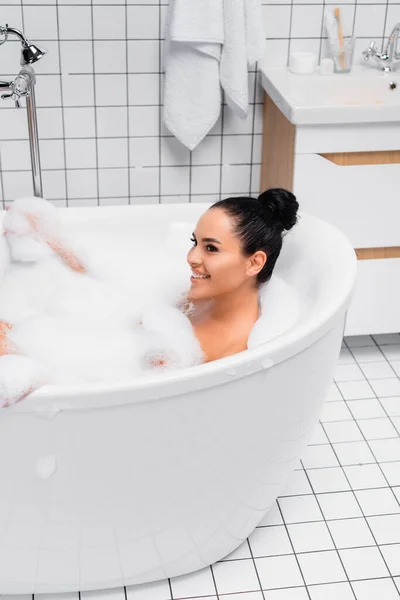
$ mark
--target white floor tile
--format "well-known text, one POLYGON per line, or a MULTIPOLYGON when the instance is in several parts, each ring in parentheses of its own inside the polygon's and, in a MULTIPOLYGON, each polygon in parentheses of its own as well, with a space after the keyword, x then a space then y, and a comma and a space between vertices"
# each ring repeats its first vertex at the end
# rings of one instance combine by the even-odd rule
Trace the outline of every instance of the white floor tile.
POLYGON ((324 424, 324 428, 327 435, 331 443, 346 442, 355 441, 359 441, 363 440, 363 436, 360 430, 355 421, 345 421, 341 422, 337 422, 329 423, 324 424))
POLYGON ((387 416, 379 401, 376 399, 365 399, 363 400, 356 400, 347 402, 347 406, 356 420, 360 420, 364 419, 385 417, 387 416))
POLYGON ((336 551, 324 551, 322 552, 318 552, 299 554, 298 558, 301 569, 307 585, 313 584, 346 581, 346 576, 336 551))
POLYGON ((381 467, 383 472, 388 481, 390 486, 396 486, 400 485, 400 461, 396 462, 381 463, 381 467))
MULTIPOLYGON (((261 591, 255 591, 253 592, 241 593, 237 594, 233 594, 228 596, 229 600, 264 600, 263 596, 261 591)), ((213 600, 208 598, 207 598, 203 600, 213 600)))
POLYGON ((288 497, 280 498, 279 501, 285 523, 295 523, 317 521, 322 521, 323 517, 316 500, 314 496, 298 496, 296 497, 288 497))
POLYGON ((377 547, 368 547, 366 548, 345 549, 339 551, 343 564, 348 576, 351 581, 363 579, 371 579, 381 577, 385 577, 390 575, 383 559, 377 547))
POLYGON ((334 374, 334 378, 335 382, 355 381, 360 380, 365 380, 365 376, 358 365, 355 363, 351 363, 349 364, 338 364, 334 374))
POLYGON ((278 525, 278 526, 258 528, 250 535, 249 540, 252 552, 254 558, 293 553, 292 547, 284 525, 278 525))
POLYGON ((378 345, 396 344, 400 344, 400 334, 398 333, 391 333, 389 334, 375 334, 374 333, 373 338, 378 345))
POLYGON ((354 595, 350 586, 346 581, 341 583, 323 584, 310 586, 308 589, 310 594, 311 600, 354 600, 354 595))
POLYGON ((393 368, 388 362, 378 361, 379 362, 361 363, 361 368, 363 372, 367 379, 371 380, 375 379, 390 378, 394 377, 393 368))
MULTIPOLYGON (((34 594, 35 600, 79 600, 79 592, 68 592, 66 593, 44 594, 34 594)), ((1 597, 2 600, 32 600, 32 595, 18 595, 8 596, 2 594, 1 597)), ((123 595, 124 593, 123 588, 120 588, 123 595)), ((84 593, 81 593, 82 598, 84 593)), ((94 594, 98 594, 95 591, 94 594)), ((92 596, 97 597, 98 596, 92 596)), ((103 598, 103 596, 100 597, 103 598)))
POLYGON ((378 464, 360 464, 362 465, 349 466, 345 466, 344 470, 353 490, 368 489, 388 486, 386 480, 378 464))
POLYGON ((395 583, 399 592, 400 595, 400 577, 395 577, 394 580, 395 583))
POLYGON ((341 395, 340 391, 335 383, 333 382, 330 387, 328 392, 327 401, 334 401, 343 400, 342 393, 341 395))
POLYGON ((381 598, 385 600, 399 600, 399 594, 394 583, 393 583, 392 579, 385 578, 381 579, 364 581, 358 581, 353 583, 353 588, 357 598, 357 600, 376 600, 377 598, 381 598))
POLYGON ((368 445, 365 441, 360 441, 356 442, 350 442, 334 444, 334 448, 341 465, 346 466, 346 465, 367 464, 376 462, 374 457, 368 445))
POLYGON ((351 348, 370 346, 376 346, 374 339, 369 335, 355 335, 353 336, 344 336, 344 340, 348 347, 351 348))
POLYGON ((400 396, 392 396, 394 397, 379 398, 384 409, 390 417, 391 416, 400 416, 400 396))
POLYGON ((303 552, 308 552, 334 549, 334 545, 329 530, 324 522, 318 522, 314 523, 307 523, 287 525, 288 529, 289 535, 296 553, 303 552))
POLYGON ((303 580, 296 560, 294 556, 281 556, 277 557, 261 558, 255 560, 258 574, 260 578, 262 589, 265 590, 281 588, 285 587, 302 586, 303 584, 303 580))
POLYGON ((400 513, 395 515, 389 515, 369 517, 367 519, 375 539, 378 544, 387 544, 398 543, 399 539, 400 523, 400 513))
MULTIPOLYGON (((273 590, 271 590, 265 593, 265 600, 310 600, 305 587, 297 587, 295 588, 288 588, 273 590)), ((231 600, 231 598, 228 599, 231 600)))
POLYGON ((303 453, 301 459, 303 465, 305 469, 310 469, 324 467, 331 467, 338 466, 339 464, 334 452, 330 445, 323 445, 321 446, 308 446, 303 453))
POLYGON ((375 395, 368 381, 356 381, 338 382, 337 384, 345 400, 365 399, 369 398, 373 398, 375 395))
POLYGON ((381 349, 387 360, 400 360, 400 344, 393 344, 389 345, 381 346, 381 349))
POLYGON ((397 433, 397 435, 400 435, 400 416, 394 416, 390 418, 390 419, 397 433))
POLYGON ((225 594, 249 591, 255 591, 260 589, 253 561, 250 559, 244 560, 221 562, 213 565, 213 571, 216 583, 218 594, 225 594))
POLYGON ((385 361, 386 359, 380 348, 376 346, 372 346, 370 347, 366 347, 352 348, 351 351, 355 359, 358 363, 371 362, 385 361))
POLYGON ((381 546, 381 550, 389 570, 392 576, 400 576, 400 543, 396 544, 385 545, 381 546))
POLYGON ((396 377, 397 378, 392 377, 394 378, 370 380, 370 384, 374 391, 377 397, 389 397, 394 396, 400 394, 400 380, 396 377))
POLYGON ((328 402, 324 405, 320 419, 322 423, 335 421, 339 421, 352 420, 352 415, 349 409, 344 401, 337 401, 335 402, 328 402))
POLYGON ((342 467, 334 467, 332 468, 326 468, 316 469, 308 471, 308 474, 314 493, 333 492, 337 492, 349 490, 350 488, 349 484, 343 471, 342 467))
POLYGON ((199 571, 178 577, 171 578, 170 582, 171 582, 172 593, 174 598, 190 598, 196 596, 202 596, 215 595, 216 592, 210 567, 199 571))
POLYGON ((375 440, 370 440, 369 444, 378 462, 393 461, 400 461, 400 438, 395 439, 375 440))
POLYGON ((398 434, 395 428, 389 418, 381 418, 377 419, 370 419, 364 420, 359 423, 360 428, 366 440, 391 438, 398 437, 398 434))
POLYGON ((319 504, 324 515, 325 519, 336 519, 357 517, 363 515, 352 492, 344 492, 342 493, 335 493, 319 494, 317 495, 319 504))
POLYGON ((362 490, 354 492, 365 516, 369 516, 389 514, 395 514, 400 512, 400 507, 394 494, 389 488, 385 488, 381 489, 362 490))
POLYGON ((332 520, 328 522, 328 526, 333 537, 337 548, 340 549, 364 546, 375 546, 375 542, 367 523, 364 518, 353 518, 355 519, 332 520))
POLYGON ((312 489, 306 474, 304 470, 294 471, 289 480, 286 486, 282 492, 280 497, 286 496, 301 495, 308 494, 312 494, 312 489))
POLYGON ((390 360, 390 365, 397 375, 400 376, 400 360, 392 360, 391 362, 390 360))

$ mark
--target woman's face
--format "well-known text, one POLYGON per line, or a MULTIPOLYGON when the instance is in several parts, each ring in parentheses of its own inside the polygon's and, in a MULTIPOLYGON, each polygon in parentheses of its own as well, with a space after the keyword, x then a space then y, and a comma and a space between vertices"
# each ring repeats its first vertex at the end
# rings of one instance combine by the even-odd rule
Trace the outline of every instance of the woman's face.
POLYGON ((231 293, 244 286, 253 286, 255 282, 255 277, 265 263, 266 256, 264 252, 256 252, 252 257, 244 256, 240 242, 233 230, 233 223, 231 218, 223 209, 215 208, 206 211, 199 220, 193 234, 193 246, 189 251, 187 259, 192 271, 190 297, 194 300, 205 299, 231 293))

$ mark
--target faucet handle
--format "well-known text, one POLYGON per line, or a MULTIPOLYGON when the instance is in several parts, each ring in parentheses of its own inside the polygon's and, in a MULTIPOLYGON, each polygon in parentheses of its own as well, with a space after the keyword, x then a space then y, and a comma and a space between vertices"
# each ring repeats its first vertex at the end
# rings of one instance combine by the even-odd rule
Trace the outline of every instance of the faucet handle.
POLYGON ((378 53, 376 52, 377 48, 375 42, 376 41, 371 41, 371 42, 367 50, 363 51, 362 54, 364 55, 364 59, 368 61, 369 59, 372 55, 376 55, 378 53))
POLYGON ((15 102, 15 107, 17 108, 21 108, 20 102, 19 101, 19 97, 14 93, 11 93, 7 94, 3 94, 0 98, 4 100, 12 98, 15 102))

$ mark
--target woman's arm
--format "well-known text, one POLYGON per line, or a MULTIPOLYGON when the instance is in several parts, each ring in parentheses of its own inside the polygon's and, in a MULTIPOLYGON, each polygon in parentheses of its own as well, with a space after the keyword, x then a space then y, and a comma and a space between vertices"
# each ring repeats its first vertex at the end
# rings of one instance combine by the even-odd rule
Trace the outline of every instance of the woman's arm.
POLYGON ((49 240, 45 243, 57 254, 66 265, 76 272, 84 274, 88 272, 76 255, 70 250, 66 248, 57 240, 49 240))
POLYGON ((77 256, 69 249, 63 246, 63 245, 59 240, 50 238, 40 229, 40 224, 34 215, 27 215, 27 219, 34 230, 41 236, 43 240, 61 259, 65 264, 73 270, 80 273, 86 273, 87 270, 77 256))
POLYGON ((8 339, 7 335, 11 331, 12 327, 10 324, 0 319, 0 357, 5 355, 14 354, 18 354, 17 349, 13 343, 8 339))

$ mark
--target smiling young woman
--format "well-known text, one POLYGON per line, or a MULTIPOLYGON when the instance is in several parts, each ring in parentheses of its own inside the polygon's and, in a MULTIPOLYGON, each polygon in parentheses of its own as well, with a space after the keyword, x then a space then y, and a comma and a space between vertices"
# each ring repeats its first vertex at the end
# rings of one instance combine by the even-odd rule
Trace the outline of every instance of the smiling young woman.
POLYGON ((283 232, 291 229, 297 222, 298 201, 291 192, 278 188, 267 190, 257 198, 245 197, 228 198, 216 203, 199 219, 192 238, 193 246, 189 251, 187 260, 192 270, 191 285, 187 298, 193 308, 187 313, 208 362, 245 350, 249 335, 260 314, 259 287, 269 280, 282 247, 283 232))

